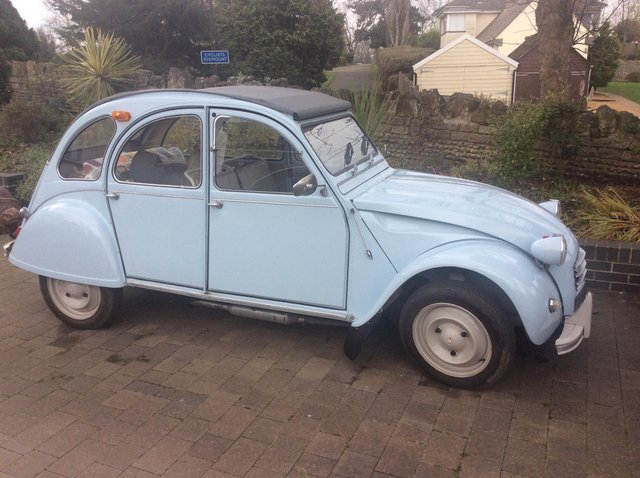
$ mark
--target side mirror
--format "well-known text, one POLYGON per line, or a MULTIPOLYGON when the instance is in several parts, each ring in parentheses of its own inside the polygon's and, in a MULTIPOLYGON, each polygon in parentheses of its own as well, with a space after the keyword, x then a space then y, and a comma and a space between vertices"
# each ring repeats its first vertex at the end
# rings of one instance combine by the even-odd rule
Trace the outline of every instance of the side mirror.
POLYGON ((293 185, 293 192, 294 196, 308 196, 314 193, 318 187, 317 180, 314 174, 309 174, 301 179, 293 185))

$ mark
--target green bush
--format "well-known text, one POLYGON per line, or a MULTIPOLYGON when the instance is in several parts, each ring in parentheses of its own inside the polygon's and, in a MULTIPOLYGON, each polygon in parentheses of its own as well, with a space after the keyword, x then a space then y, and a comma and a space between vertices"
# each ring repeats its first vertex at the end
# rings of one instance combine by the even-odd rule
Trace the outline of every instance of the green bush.
POLYGON ((498 177, 503 180, 519 179, 533 176, 543 172, 543 164, 536 153, 534 148, 546 126, 545 111, 543 105, 536 103, 517 103, 511 107, 507 113, 498 119, 492 128, 492 136, 494 144, 491 160, 495 163, 498 177))
POLYGON ((16 197, 25 204, 29 202, 37 184, 38 180, 45 165, 50 156, 50 149, 45 145, 36 145, 26 151, 25 154, 27 160, 24 165, 21 172, 24 176, 24 180, 18 187, 16 191, 16 197))
POLYGON ((376 56, 376 61, 378 68, 378 74, 379 80, 385 89, 396 85, 397 77, 397 73, 413 74, 413 65, 431 54, 435 50, 427 48, 405 47, 390 48, 378 49, 376 56))
POLYGON ((22 203, 27 204, 30 199, 41 172, 53 149, 53 144, 43 143, 42 144, 5 147, 0 149, 0 172, 16 173, 20 173, 24 175, 24 181, 19 185, 15 195, 22 203))
POLYGON ((6 144, 15 142, 32 143, 49 139, 52 133, 59 129, 57 116, 43 100, 34 100, 30 101, 19 99, 14 99, 0 110, 0 143, 6 144))
POLYGON ((11 89, 9 84, 9 80, 11 73, 12 68, 6 59, 2 49, 0 47, 0 104, 6 103, 10 100, 11 96, 11 89))
POLYGON ((552 165, 556 170, 563 171, 565 159, 575 157, 579 151, 577 131, 577 117, 582 108, 578 103, 558 98, 550 98, 541 103, 521 102, 514 104, 492 127, 493 150, 492 159, 496 164, 496 169, 499 179, 508 181, 526 178, 542 174, 552 165), (536 151, 538 141, 543 141, 548 145, 549 151, 544 158, 536 151))

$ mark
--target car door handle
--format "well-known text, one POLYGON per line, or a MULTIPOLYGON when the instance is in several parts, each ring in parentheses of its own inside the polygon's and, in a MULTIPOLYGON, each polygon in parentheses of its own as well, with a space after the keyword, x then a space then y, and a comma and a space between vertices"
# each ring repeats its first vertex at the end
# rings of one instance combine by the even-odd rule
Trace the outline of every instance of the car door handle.
POLYGON ((214 207, 218 209, 222 209, 223 205, 222 201, 214 200, 210 202, 209 205, 214 207))
POLYGON ((105 195, 107 198, 116 200, 120 197, 118 192, 109 192, 111 193, 106 193, 105 195))

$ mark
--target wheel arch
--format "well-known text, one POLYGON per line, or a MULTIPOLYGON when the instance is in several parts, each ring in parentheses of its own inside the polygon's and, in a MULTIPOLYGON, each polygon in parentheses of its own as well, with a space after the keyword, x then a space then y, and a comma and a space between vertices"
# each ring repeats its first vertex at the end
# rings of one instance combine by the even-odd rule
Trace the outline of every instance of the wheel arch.
POLYGON ((521 326, 518 311, 509 297, 501 287, 489 278, 476 271, 456 266, 450 266, 446 267, 439 267, 423 271, 415 275, 407 280, 383 307, 383 314, 387 320, 397 320, 399 317, 399 311, 406 300, 417 288, 428 283, 437 282, 442 282, 447 280, 467 282, 473 285, 488 295, 497 302, 510 319, 513 326, 521 326))
POLYGON ((519 249, 512 245, 496 239, 476 239, 445 244, 422 254, 402 269, 391 284, 383 299, 367 317, 362 317, 354 322, 353 326, 358 327, 383 310, 392 315, 400 302, 418 287, 427 282, 462 274, 462 277, 493 296, 506 311, 510 312, 514 326, 522 324, 530 341, 538 345, 544 343, 556 331, 562 320, 562 311, 550 312, 548 308, 548 298, 560 298, 560 294, 556 285, 548 271, 519 249))
POLYGON ((25 221, 9 258, 13 264, 38 275, 88 285, 112 288, 119 288, 125 286, 125 276, 118 246, 103 192, 97 191, 79 193, 82 197, 71 195, 57 196, 42 205, 25 221))

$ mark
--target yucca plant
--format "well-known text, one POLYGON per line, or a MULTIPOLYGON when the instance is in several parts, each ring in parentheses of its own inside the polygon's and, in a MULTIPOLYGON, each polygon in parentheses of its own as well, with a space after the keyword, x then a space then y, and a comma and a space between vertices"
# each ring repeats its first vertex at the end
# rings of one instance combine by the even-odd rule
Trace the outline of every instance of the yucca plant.
POLYGON ((141 67, 140 59, 132 54, 131 47, 121 38, 116 38, 113 33, 107 33, 89 28, 84 31, 84 41, 78 44, 62 57, 65 68, 65 74, 60 80, 72 99, 86 104, 94 102, 114 94, 117 87, 130 82, 131 75, 141 67))
POLYGON ((351 100, 354 115, 359 123, 371 138, 376 138, 380 125, 391 109, 396 107, 397 99, 393 98, 389 93, 383 90, 380 82, 377 82, 370 88, 354 91, 351 100))
POLYGON ((578 234, 596 239, 610 239, 634 242, 640 242, 640 207, 633 205, 627 201, 611 186, 603 190, 597 189, 593 192, 583 189, 581 195, 585 206, 576 212, 574 228, 578 234))

